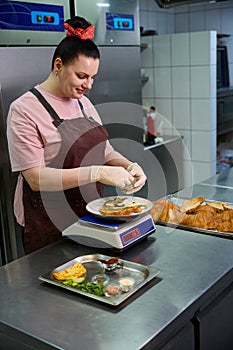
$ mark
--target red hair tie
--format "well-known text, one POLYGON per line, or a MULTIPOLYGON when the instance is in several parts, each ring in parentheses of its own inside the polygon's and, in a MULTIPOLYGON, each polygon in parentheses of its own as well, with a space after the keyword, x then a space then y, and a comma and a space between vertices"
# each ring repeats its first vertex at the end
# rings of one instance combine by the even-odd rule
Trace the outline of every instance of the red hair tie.
POLYGON ((95 27, 93 24, 86 28, 87 29, 78 28, 74 29, 70 24, 66 23, 64 23, 64 28, 67 30, 66 35, 67 36, 76 36, 83 40, 91 39, 94 38, 94 31, 95 27))

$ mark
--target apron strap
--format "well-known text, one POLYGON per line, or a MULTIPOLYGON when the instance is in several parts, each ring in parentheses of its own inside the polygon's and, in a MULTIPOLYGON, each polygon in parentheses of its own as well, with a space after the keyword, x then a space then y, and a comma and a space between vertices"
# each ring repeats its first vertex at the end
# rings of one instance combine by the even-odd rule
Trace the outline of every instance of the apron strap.
POLYGON ((54 120, 53 124, 57 127, 63 122, 63 119, 61 119, 53 108, 47 101, 43 96, 36 88, 33 88, 29 91, 34 94, 45 108, 48 112, 50 115, 54 120))
MULTIPOLYGON (((30 88, 30 92, 34 94, 45 108, 52 118, 54 119, 53 124, 57 127, 65 120, 61 119, 53 108, 47 101, 44 97, 36 88, 32 88, 31 90, 30 88)), ((88 117, 84 110, 84 108, 80 100, 78 99, 79 106, 83 115, 87 121, 92 122, 96 123, 92 117, 88 117)))
POLYGON ((85 119, 89 121, 89 122, 96 123, 95 121, 91 116, 89 117, 84 110, 84 109, 83 105, 79 99, 78 100, 79 106, 83 115, 85 118, 85 119))

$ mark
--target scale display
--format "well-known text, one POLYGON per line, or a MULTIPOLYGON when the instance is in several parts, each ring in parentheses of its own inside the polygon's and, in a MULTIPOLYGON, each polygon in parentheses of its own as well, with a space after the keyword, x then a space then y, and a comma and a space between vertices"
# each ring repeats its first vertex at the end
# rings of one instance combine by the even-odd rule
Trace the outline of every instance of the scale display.
POLYGON ((44 4, 28 2, 10 1, 6 1, 4 0, 0 2, 0 29, 14 30, 47 31, 60 32, 64 32, 64 10, 63 6, 57 5, 44 4))
POLYGON ((133 31, 134 29, 134 16, 130 14, 124 14, 110 13, 106 13, 106 30, 114 30, 133 31))

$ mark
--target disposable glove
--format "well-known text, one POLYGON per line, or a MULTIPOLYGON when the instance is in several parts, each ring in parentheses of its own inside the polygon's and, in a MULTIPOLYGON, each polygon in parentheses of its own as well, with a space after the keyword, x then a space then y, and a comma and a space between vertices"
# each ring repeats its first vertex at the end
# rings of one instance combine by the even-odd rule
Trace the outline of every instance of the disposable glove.
POLYGON ((91 182, 95 182, 96 181, 100 182, 104 184, 118 187, 122 190, 126 188, 132 186, 130 187, 134 186, 135 180, 134 176, 128 171, 122 167, 120 166, 92 166, 91 169, 91 182))
POLYGON ((132 163, 127 169, 127 170, 134 178, 134 182, 133 186, 129 186, 122 190, 127 194, 130 194, 138 191, 144 186, 147 179, 147 178, 141 167, 136 163, 132 163))

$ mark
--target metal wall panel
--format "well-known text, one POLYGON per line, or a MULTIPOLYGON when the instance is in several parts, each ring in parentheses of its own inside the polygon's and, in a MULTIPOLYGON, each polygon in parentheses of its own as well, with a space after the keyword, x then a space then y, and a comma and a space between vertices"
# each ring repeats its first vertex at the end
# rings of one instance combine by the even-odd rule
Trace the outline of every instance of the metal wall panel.
POLYGON ((111 102, 126 102, 140 104, 140 106, 142 101, 141 94, 140 52, 139 46, 127 47, 121 46, 111 47, 105 46, 107 47, 99 47, 100 53, 101 54, 99 71, 89 95, 92 101, 96 104, 111 102))
POLYGON ((103 1, 103 2, 96 0, 73 0, 74 2, 75 14, 79 16, 83 17, 95 25, 95 36, 94 40, 97 45, 104 45, 113 46, 124 45, 129 46, 136 45, 140 45, 140 35, 139 12, 139 4, 138 0, 117 0, 103 1), (124 19, 125 15, 132 15, 133 25, 134 26, 133 30, 123 30, 119 28, 118 30, 107 30, 106 15, 107 13, 112 14, 117 14, 124 19))
POLYGON ((43 81, 50 72, 52 55, 54 51, 54 47, 12 47, 8 48, 0 48, 0 135, 0 218, 1 222, 0 243, 2 258, 2 263, 6 263, 17 258, 23 254, 21 238, 21 227, 16 223, 13 212, 13 201, 15 186, 17 178, 17 174, 12 174, 9 160, 6 135, 6 120, 9 104, 15 99, 39 82, 43 81))

